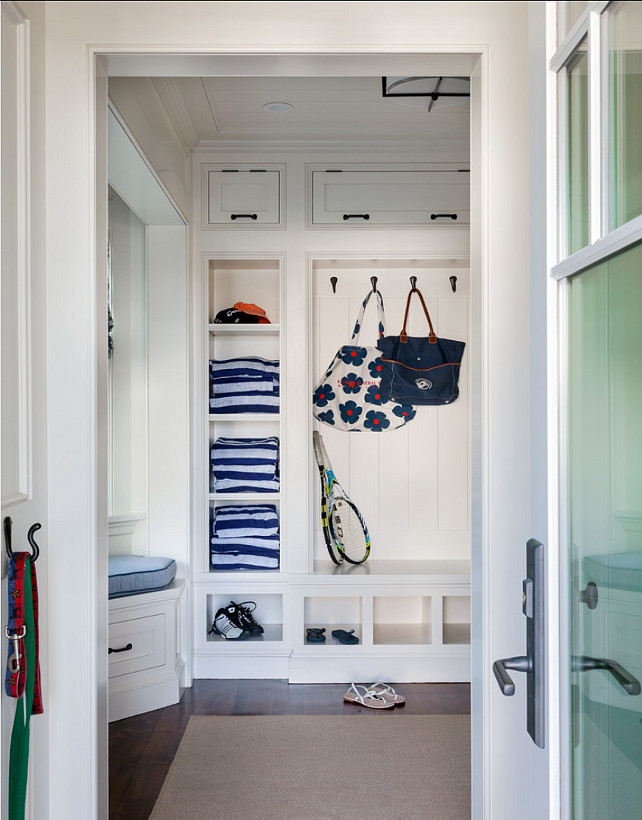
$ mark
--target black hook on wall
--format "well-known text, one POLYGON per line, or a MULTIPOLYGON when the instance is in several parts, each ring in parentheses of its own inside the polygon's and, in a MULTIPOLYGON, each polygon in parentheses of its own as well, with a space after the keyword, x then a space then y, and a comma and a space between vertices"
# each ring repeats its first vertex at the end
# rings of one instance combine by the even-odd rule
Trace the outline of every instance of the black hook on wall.
POLYGON ((449 278, 450 284, 451 284, 452 292, 455 293, 456 291, 457 276, 453 275, 452 274, 449 278))
POLYGON ((373 292, 377 292, 377 285, 378 277, 376 276, 372 276, 371 279, 372 288, 373 292))
MULTIPOLYGON (((9 516, 5 516, 3 523, 5 542, 5 549, 10 560, 13 557, 12 542, 12 520, 9 516)), ((34 523, 28 530, 27 538, 32 550, 31 563, 35 563, 39 555, 40 550, 34 538, 34 534, 43 526, 39 523, 34 523)))
POLYGON ((416 283, 417 285, 417 276, 410 276, 410 281, 411 287, 413 291, 417 290, 416 283))
POLYGON ((338 280, 336 276, 332 276, 331 278, 330 276, 330 282, 332 287, 333 293, 337 294, 336 293, 336 288, 337 282, 338 280))

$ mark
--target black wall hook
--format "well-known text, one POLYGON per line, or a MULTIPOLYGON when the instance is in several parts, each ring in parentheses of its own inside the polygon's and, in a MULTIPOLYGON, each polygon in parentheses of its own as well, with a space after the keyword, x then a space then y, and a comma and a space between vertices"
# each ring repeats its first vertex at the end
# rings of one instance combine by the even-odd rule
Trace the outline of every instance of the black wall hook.
MULTIPOLYGON (((3 521, 3 525, 5 541, 5 549, 10 560, 14 555, 12 548, 12 519, 7 515, 3 521)), ((35 563, 39 555, 40 550, 34 539, 34 534, 43 526, 39 523, 34 523, 29 529, 27 536, 28 541, 32 549, 31 563, 35 563)))
POLYGON ((456 291, 457 276, 453 275, 452 274, 449 278, 449 279, 453 293, 457 292, 456 291))
POLYGON ((30 545, 32 549, 31 563, 35 563, 39 555, 40 550, 37 544, 34 539, 34 535, 41 527, 41 523, 34 523, 28 530, 27 538, 30 545))
POLYGON ((330 282, 332 287, 333 293, 337 294, 336 293, 336 288, 337 282, 338 280, 336 276, 332 276, 331 278, 330 276, 330 282))
POLYGON ((410 278, 410 282, 412 290, 414 291, 416 290, 417 278, 416 276, 411 276, 410 278))
POLYGON ((377 285, 378 277, 376 276, 372 276, 371 279, 372 288, 373 292, 377 292, 377 285))

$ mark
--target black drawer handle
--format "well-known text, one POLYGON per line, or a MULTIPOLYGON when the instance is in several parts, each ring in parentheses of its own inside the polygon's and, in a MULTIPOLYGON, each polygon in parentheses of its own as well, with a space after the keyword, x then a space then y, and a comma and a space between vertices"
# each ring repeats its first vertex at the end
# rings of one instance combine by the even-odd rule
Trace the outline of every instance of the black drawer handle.
POLYGON ((128 643, 126 646, 121 648, 115 649, 111 647, 108 648, 108 654, 117 653, 128 651, 132 650, 133 646, 132 643, 128 643))
POLYGON ((370 215, 367 213, 363 214, 343 214, 343 220, 346 221, 350 219, 356 218, 360 218, 366 220, 366 221, 370 219, 370 215))
POLYGON ((230 217, 233 221, 239 218, 248 218, 253 220, 257 220, 257 218, 258 218, 256 213, 252 214, 231 214, 230 217))
POLYGON ((431 214, 431 220, 435 220, 439 218, 449 218, 453 220, 457 220, 458 217, 456 213, 450 214, 433 214, 435 213, 431 214))

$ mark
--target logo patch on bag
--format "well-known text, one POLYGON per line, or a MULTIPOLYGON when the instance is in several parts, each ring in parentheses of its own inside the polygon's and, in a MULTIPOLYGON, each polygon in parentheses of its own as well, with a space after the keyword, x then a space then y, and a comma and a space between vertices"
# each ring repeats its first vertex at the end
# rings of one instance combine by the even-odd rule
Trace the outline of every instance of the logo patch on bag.
POLYGON ((433 384, 429 379, 421 378, 415 379, 415 383, 419 389, 423 390, 427 390, 432 388, 433 384))

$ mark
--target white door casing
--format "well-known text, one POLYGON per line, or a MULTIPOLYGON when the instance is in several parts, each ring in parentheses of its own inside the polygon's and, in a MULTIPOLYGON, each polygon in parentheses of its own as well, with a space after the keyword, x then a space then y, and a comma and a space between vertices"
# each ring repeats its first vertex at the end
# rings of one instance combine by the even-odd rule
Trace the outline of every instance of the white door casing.
MULTIPOLYGON (((27 795, 26 817, 47 818, 46 800, 48 772, 47 739, 48 653, 46 614, 48 598, 47 570, 49 563, 46 481, 46 332, 43 164, 44 68, 42 3, 2 3, 2 40, 2 256, 1 261, 2 283, 2 385, 2 480, 2 519, 11 518, 12 552, 30 551, 26 534, 36 522, 42 526, 33 536, 41 551, 34 568, 38 579, 41 630, 40 651, 45 714, 31 718, 30 782, 27 795), (34 770, 45 789, 34 788, 34 770)), ((2 784, 7 784, 10 738, 16 702, 5 695, 3 670, 1 714, 2 784)), ((2 627, 7 622, 7 557, 4 539, 1 550, 2 627)), ((8 788, 2 788, 1 817, 7 817, 8 788)), ((6 645, 3 641, 2 654, 6 659, 6 645)))
POLYGON ((330 54, 333 72, 350 70, 350 60, 371 57, 369 72, 380 73, 386 59, 398 66, 423 56, 427 64, 436 55, 482 55, 473 81, 478 93, 477 146, 474 158, 471 269, 478 274, 477 295, 481 319, 478 351, 480 408, 473 432, 477 438, 475 572, 474 604, 479 630, 475 637, 474 716, 475 817, 512 818, 518 796, 521 816, 548 817, 548 786, 533 776, 530 740, 526 737, 523 686, 512 701, 502 699, 491 676, 492 659, 523 651, 524 630, 520 599, 524 570, 523 547, 530 533, 530 422, 528 250, 527 7, 522 3, 376 4, 366 23, 361 3, 314 4, 292 3, 282 6, 289 25, 283 28, 272 4, 224 4, 160 4, 152 16, 146 3, 58 3, 47 9, 47 79, 52 105, 48 107, 47 186, 57 194, 48 204, 49 265, 49 443, 50 533, 60 545, 60 555, 49 581, 58 588, 69 582, 75 590, 74 617, 79 628, 73 640, 62 629, 72 611, 69 602, 58 598, 51 606, 51 628, 59 628, 58 656, 50 672, 60 694, 55 721, 61 724, 50 745, 52 815, 84 818, 103 816, 106 772, 97 768, 107 729, 98 718, 106 691, 96 667, 96 627, 106 606, 103 565, 107 540, 97 534, 101 500, 96 478, 106 466, 97 458, 96 441, 103 423, 96 396, 97 299, 103 284, 93 278, 98 253, 94 187, 97 164, 94 106, 95 56, 108 51, 130 55, 213 54, 218 67, 225 58, 239 58, 247 75, 260 74, 256 54, 290 55, 290 72, 319 72, 319 60, 330 54), (84 661, 75 669, 72 685, 66 660, 78 652, 84 661), (201 35, 206 28, 214 42, 204 48, 201 35), (128 39, 135 29, 138 43, 128 39), (328 30, 337 39, 327 43, 328 30))

